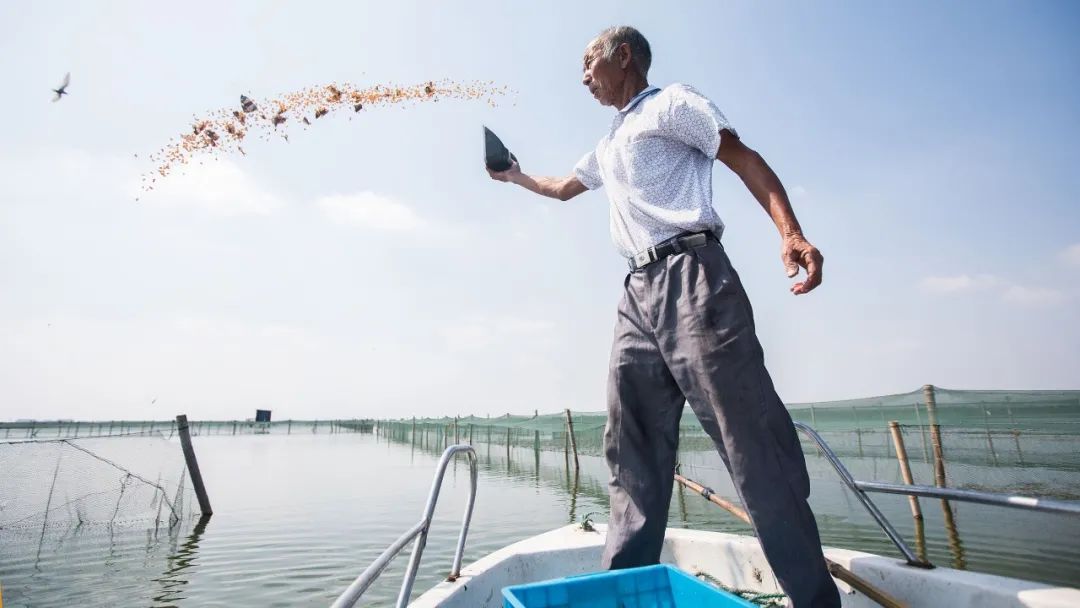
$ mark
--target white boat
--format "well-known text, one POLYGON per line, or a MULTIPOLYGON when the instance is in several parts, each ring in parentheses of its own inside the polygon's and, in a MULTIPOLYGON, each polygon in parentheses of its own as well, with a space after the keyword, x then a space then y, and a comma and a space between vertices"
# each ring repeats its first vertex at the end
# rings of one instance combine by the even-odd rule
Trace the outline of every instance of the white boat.
MULTIPOLYGON (((570 525, 511 544, 463 568, 461 563, 476 494, 477 480, 476 453, 470 445, 450 446, 441 456, 423 518, 382 553, 339 597, 331 608, 351 608, 397 554, 413 541, 412 556, 396 603, 397 608, 498 608, 503 606, 502 588, 598 571, 606 530, 603 525, 570 525), (408 603, 447 464, 459 453, 469 457, 471 489, 449 578, 408 603)), ((822 548, 838 587, 844 608, 902 607, 999 608, 1080 608, 1080 590, 999 576, 932 566, 919 560, 866 494, 872 492, 915 495, 1080 516, 1080 503, 986 493, 967 490, 855 480, 820 436, 808 426, 796 422, 796 427, 817 443, 845 483, 897 547, 904 559, 830 547, 822 548)), ((774 597, 782 593, 756 538, 715 532, 668 528, 660 560, 725 589, 774 597)), ((715 497, 711 500, 744 518, 739 508, 715 497)), ((691 482, 689 486, 709 497, 712 492, 691 482)))
MULTIPOLYGON (((827 558, 851 571, 903 605, 912 607, 993 608, 1080 608, 1080 590, 1053 586, 999 576, 942 568, 926 569, 909 566, 899 560, 861 552, 827 547, 823 550, 827 558)), ((604 527, 597 525, 593 531, 584 531, 580 525, 571 525, 520 541, 484 557, 463 569, 456 581, 440 583, 409 604, 410 608, 494 608, 502 606, 501 588, 508 586, 597 571, 604 540, 604 527)), ((675 565, 687 572, 728 588, 771 594, 782 593, 767 563, 756 538, 716 532, 681 529, 668 529, 660 561, 675 565)), ((838 579, 843 608, 877 608, 879 604, 838 579)))

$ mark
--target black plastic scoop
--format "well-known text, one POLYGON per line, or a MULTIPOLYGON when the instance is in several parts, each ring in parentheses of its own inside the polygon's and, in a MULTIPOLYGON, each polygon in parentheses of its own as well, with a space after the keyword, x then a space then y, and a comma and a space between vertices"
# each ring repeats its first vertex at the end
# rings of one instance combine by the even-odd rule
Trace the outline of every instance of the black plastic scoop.
POLYGON ((508 170, 517 159, 494 133, 485 126, 484 129, 485 151, 485 164, 491 170, 497 172, 502 172, 508 170))

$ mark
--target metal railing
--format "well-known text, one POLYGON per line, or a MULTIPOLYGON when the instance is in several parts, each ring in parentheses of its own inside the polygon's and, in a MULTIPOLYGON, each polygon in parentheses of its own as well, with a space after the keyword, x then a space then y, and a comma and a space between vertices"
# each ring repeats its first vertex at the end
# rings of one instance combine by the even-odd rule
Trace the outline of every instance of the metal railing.
POLYGON ((1080 502, 1045 499, 961 489, 918 485, 894 484, 885 482, 856 480, 817 431, 805 423, 795 421, 795 427, 816 443, 846 486, 851 490, 890 539, 897 547, 911 566, 932 567, 929 563, 916 557, 900 535, 868 496, 866 492, 873 492, 935 498, 1009 507, 1030 510, 1080 516, 1080 502))
POLYGON ((465 453, 469 459, 470 471, 470 492, 464 515, 450 575, 447 580, 454 580, 459 576, 467 534, 475 502, 478 474, 478 464, 475 450, 470 445, 452 445, 444 451, 438 464, 422 519, 409 529, 385 550, 332 604, 331 608, 348 608, 353 606, 411 540, 415 541, 406 573, 396 601, 397 608, 406 608, 422 555, 447 466, 458 453, 465 453))

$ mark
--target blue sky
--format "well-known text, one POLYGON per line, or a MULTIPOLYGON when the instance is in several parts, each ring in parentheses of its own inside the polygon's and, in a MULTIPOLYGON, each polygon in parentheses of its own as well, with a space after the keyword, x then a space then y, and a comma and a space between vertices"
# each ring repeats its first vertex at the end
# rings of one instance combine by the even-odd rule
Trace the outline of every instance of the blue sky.
POLYGON ((580 57, 587 41, 608 24, 632 24, 644 31, 654 48, 652 83, 689 82, 711 97, 784 180, 808 236, 826 254, 825 283, 808 297, 788 294, 775 230, 739 181, 722 167, 715 169, 715 205, 728 226, 725 244, 752 298, 768 363, 784 400, 836 399, 906 391, 928 382, 951 388, 1076 388, 1080 357, 1080 217, 1076 140, 1080 132, 1080 12, 1073 3, 679 3, 471 3, 469 10, 434 2, 345 3, 306 8, 283 2, 169 5, 19 2, 0 7, 0 116, 4 117, 0 153, 0 420, 20 418, 244 418, 261 406, 284 418, 465 414, 602 409, 614 310, 625 268, 610 243, 603 190, 560 204, 487 179, 480 162, 481 123, 498 131, 531 173, 564 175, 604 132, 611 116, 580 85, 580 57), (337 116, 283 142, 246 145, 248 155, 197 166, 135 203, 133 192, 150 154, 190 124, 192 115, 236 103, 242 91, 263 97, 335 80, 364 84, 414 83, 441 78, 494 81, 517 90, 493 109, 482 103, 452 102, 337 116), (70 96, 53 105, 49 91, 70 70, 70 96))

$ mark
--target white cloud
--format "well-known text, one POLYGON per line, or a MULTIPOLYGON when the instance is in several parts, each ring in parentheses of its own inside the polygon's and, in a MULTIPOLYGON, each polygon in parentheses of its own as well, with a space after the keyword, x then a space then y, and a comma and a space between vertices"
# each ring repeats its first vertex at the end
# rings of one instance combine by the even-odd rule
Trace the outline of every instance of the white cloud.
POLYGON ((185 172, 172 174, 165 178, 159 178, 153 190, 144 193, 136 183, 131 187, 132 195, 138 197, 142 203, 167 207, 180 207, 189 206, 200 207, 215 215, 229 216, 270 214, 284 206, 284 201, 274 193, 265 189, 252 177, 231 160, 223 158, 215 161, 186 168, 185 172))
POLYGON ((355 194, 326 196, 317 200, 316 204, 332 221, 342 224, 353 224, 389 232, 413 232, 425 230, 428 224, 408 206, 391 198, 371 192, 360 192, 355 194))
POLYGON ((806 199, 808 196, 808 192, 806 188, 800 185, 797 185, 790 189, 789 194, 790 198, 795 199, 806 199))
POLYGON ((989 274, 973 275, 964 274, 952 276, 933 276, 924 278, 920 283, 920 288, 926 292, 940 294, 951 294, 985 292, 992 291, 1007 303, 1025 306, 1052 306, 1063 302, 1068 298, 1061 291, 1051 288, 1027 286, 1014 283, 989 274))
POLYGON ((1003 292, 1002 297, 1005 301, 1016 304, 1027 306, 1050 306, 1059 304, 1065 301, 1066 297, 1062 292, 1051 288, 1029 287, 1017 285, 1009 285, 1003 292))
POLYGON ((952 276, 933 276, 924 278, 919 285, 925 291, 932 293, 955 293, 981 290, 990 288, 1000 285, 1001 281, 996 276, 986 274, 973 276, 965 274, 952 276))
POLYGON ((1076 243, 1064 249, 1060 254, 1060 258, 1066 263, 1073 266, 1080 267, 1080 243, 1076 243))
POLYGON ((505 316, 495 318, 477 317, 443 327, 440 331, 441 336, 449 349, 455 351, 475 351, 511 342, 533 345, 545 342, 555 327, 553 322, 546 320, 505 316))
POLYGON ((73 200, 85 201, 92 198, 88 194, 99 194, 110 201, 118 195, 128 194, 125 185, 129 184, 138 170, 133 159, 106 154, 95 154, 78 148, 57 147, 31 149, 19 154, 4 154, 0 159, 0 166, 5 167, 0 173, 0 186, 8 202, 21 200, 51 202, 73 200))

